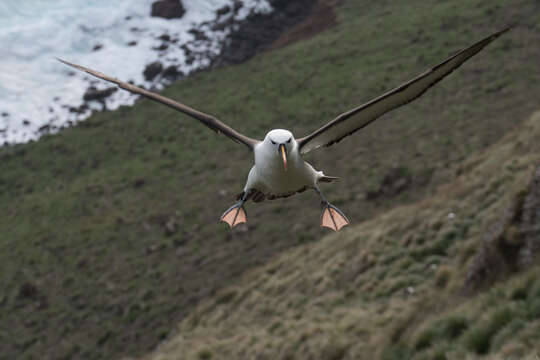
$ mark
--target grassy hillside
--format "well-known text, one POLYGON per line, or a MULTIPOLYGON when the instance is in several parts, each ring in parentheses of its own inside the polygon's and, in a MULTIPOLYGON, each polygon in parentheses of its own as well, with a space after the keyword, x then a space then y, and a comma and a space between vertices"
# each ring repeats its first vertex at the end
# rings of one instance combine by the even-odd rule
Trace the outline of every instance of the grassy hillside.
POLYGON ((533 359, 540 349, 540 301, 540 268, 535 266, 518 275, 501 277, 504 281, 477 296, 463 296, 465 281, 476 260, 475 253, 485 245, 491 228, 500 222, 500 218, 514 200, 529 192, 533 171, 540 179, 540 111, 498 143, 470 157, 460 165, 460 175, 450 183, 442 186, 430 197, 413 205, 399 206, 379 216, 339 233, 327 236, 317 242, 301 245, 277 257, 243 277, 236 285, 223 289, 208 301, 204 301, 179 324, 177 335, 144 360, 201 359, 318 359, 324 360, 351 359, 477 359, 489 354, 488 359, 533 359))
MULTIPOLYGON (((0 203, 4 212, 0 220, 0 359, 99 359, 144 354, 170 335, 172 329, 205 299, 212 298, 224 288, 244 283, 243 274, 282 253, 294 266, 299 249, 343 240, 361 228, 319 240, 328 233, 318 227, 320 209, 317 195, 308 192, 286 200, 248 206, 249 226, 231 232, 216 219, 233 201, 233 195, 241 190, 252 162, 251 155, 228 139, 216 135, 185 116, 143 99, 135 107, 97 114, 81 125, 30 144, 0 149, 0 203)), ((455 182, 457 166, 473 154, 490 147, 538 108, 540 48, 540 14, 538 1, 471 0, 467 2, 409 1, 405 4, 349 0, 336 7, 338 25, 313 38, 260 55, 245 64, 198 74, 167 89, 164 94, 216 115, 249 136, 262 138, 270 128, 284 127, 301 137, 336 115, 420 73, 458 49, 511 23, 517 26, 419 100, 391 114, 328 151, 315 152, 307 159, 327 174, 343 177, 341 182, 324 188, 327 198, 343 210, 355 224, 377 217, 363 226, 391 221, 398 229, 413 220, 403 210, 378 216, 400 204, 410 204, 431 196, 440 184, 455 182)), ((383 245, 371 240, 362 245, 351 241, 354 257, 383 245)), ((376 297, 385 294, 365 288, 357 296, 376 297)), ((399 272, 393 261, 378 267, 387 272, 399 272)), ((304 296, 305 305, 317 300, 304 296)), ((396 326, 391 316, 385 326, 396 326)), ((320 262, 332 256, 320 253, 320 262)))

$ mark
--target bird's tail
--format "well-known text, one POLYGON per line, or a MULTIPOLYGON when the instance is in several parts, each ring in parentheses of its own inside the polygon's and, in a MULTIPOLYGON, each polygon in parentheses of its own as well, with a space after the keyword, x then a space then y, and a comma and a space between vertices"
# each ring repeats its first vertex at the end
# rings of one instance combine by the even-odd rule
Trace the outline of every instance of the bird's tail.
POLYGON ((320 182, 325 182, 327 183, 340 180, 340 178, 339 177, 327 176, 325 175, 318 180, 320 182))

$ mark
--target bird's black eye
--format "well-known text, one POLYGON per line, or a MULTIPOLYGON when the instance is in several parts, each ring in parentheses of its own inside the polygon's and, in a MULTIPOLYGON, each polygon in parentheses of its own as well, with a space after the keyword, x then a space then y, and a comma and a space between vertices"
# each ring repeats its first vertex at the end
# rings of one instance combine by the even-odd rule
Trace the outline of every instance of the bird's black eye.
POLYGON ((271 143, 275 145, 276 143, 276 141, 275 143, 272 139, 271 142, 271 143))
POLYGON ((290 143, 292 139, 291 137, 288 141, 287 139, 287 143, 290 143))

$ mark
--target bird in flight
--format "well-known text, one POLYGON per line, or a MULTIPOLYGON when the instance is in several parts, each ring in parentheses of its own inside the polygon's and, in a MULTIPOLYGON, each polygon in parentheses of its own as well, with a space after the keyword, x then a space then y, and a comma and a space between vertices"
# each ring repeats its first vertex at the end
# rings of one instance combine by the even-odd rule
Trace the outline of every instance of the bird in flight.
POLYGON ((327 176, 321 171, 316 170, 302 159, 302 155, 320 147, 328 147, 363 128, 384 114, 414 100, 506 31, 507 28, 487 37, 464 49, 412 79, 362 105, 341 114, 317 130, 306 136, 296 139, 290 131, 282 129, 275 129, 268 132, 262 141, 251 138, 236 131, 215 117, 158 94, 106 75, 94 70, 60 59, 62 63, 114 84, 132 93, 141 95, 170 107, 198 120, 211 129, 228 137, 245 146, 254 153, 255 164, 251 169, 242 193, 237 196, 238 202, 225 211, 220 219, 232 228, 238 224, 247 222, 247 215, 243 205, 249 200, 260 202, 266 199, 284 198, 312 188, 320 197, 322 204, 321 226, 337 231, 350 223, 342 211, 328 202, 318 186, 319 182, 330 182, 339 178, 327 176))

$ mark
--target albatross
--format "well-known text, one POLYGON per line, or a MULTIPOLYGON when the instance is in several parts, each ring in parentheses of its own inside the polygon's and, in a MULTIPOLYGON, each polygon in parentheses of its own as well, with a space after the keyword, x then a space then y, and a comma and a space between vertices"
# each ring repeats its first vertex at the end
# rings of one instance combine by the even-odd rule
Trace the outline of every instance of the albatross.
POLYGON ((106 75, 95 70, 60 59, 62 63, 114 84, 123 89, 161 103, 198 120, 209 128, 247 147, 254 155, 254 164, 249 172, 247 180, 242 192, 237 196, 237 202, 223 213, 220 220, 228 224, 231 229, 241 223, 247 223, 247 215, 243 205, 249 200, 257 202, 287 197, 312 188, 321 198, 322 211, 320 222, 321 226, 337 231, 350 223, 345 214, 326 199, 318 185, 322 182, 331 182, 339 178, 325 175, 303 160, 302 155, 321 147, 328 147, 363 128, 384 114, 414 100, 423 94, 432 86, 441 80, 510 28, 506 28, 491 35, 456 53, 437 65, 410 80, 379 96, 338 116, 317 130, 301 138, 297 138, 287 129, 274 129, 268 132, 262 141, 251 138, 233 129, 215 117, 158 94, 106 75))

